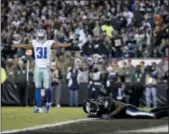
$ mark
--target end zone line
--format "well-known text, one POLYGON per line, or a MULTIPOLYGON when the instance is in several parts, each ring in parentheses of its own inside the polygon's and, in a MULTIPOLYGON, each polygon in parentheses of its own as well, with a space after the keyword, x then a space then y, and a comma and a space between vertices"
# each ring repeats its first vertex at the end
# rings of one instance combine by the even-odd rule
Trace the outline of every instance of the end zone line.
POLYGON ((65 125, 75 123, 86 121, 91 121, 96 119, 94 118, 88 118, 84 119, 72 120, 60 122, 51 124, 47 124, 31 127, 29 127, 21 129, 16 129, 4 131, 0 132, 3 134, 8 133, 13 133, 22 132, 34 130, 48 128, 52 127, 65 125))

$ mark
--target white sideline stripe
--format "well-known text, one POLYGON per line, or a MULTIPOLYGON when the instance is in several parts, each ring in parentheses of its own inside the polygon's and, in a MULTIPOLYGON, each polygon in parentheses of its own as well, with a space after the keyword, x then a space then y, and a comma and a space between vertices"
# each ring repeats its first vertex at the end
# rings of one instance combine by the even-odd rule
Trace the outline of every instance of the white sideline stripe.
POLYGON ((88 119, 83 119, 73 120, 61 122, 50 124, 46 124, 37 126, 31 127, 20 129, 16 129, 4 131, 0 132, 5 134, 6 133, 14 133, 28 131, 40 129, 48 128, 52 127, 65 125, 75 123, 86 121, 96 120, 94 119, 96 118, 86 118, 88 119))
POLYGON ((120 133, 124 133, 128 132, 132 133, 133 132, 146 133, 148 132, 153 133, 167 132, 168 132, 168 128, 169 130, 168 125, 162 125, 164 126, 154 127, 146 128, 133 130, 125 131, 120 131, 116 132, 117 134, 120 133))
POLYGON ((142 115, 148 116, 152 116, 153 118, 154 114, 150 113, 146 112, 148 113, 144 112, 134 112, 127 110, 126 113, 133 116, 142 115))

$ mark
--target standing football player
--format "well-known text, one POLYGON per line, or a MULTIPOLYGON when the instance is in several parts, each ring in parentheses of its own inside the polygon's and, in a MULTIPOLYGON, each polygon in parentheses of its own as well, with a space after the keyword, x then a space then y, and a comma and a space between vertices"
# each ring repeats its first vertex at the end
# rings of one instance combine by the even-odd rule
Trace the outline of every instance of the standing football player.
POLYGON ((48 40, 46 31, 44 29, 40 29, 36 31, 36 39, 31 40, 31 44, 24 44, 12 45, 12 47, 17 48, 28 49, 32 49, 33 47, 35 58, 35 62, 34 77, 36 90, 35 93, 36 106, 37 106, 34 112, 37 113, 41 113, 43 112, 42 108, 41 95, 41 90, 42 80, 43 82, 43 88, 45 88, 45 92, 47 100, 46 108, 46 112, 50 112, 49 111, 51 107, 51 98, 50 81, 50 77, 51 77, 50 73, 51 49, 64 48, 69 47, 72 45, 70 44, 56 44, 54 40, 48 40))

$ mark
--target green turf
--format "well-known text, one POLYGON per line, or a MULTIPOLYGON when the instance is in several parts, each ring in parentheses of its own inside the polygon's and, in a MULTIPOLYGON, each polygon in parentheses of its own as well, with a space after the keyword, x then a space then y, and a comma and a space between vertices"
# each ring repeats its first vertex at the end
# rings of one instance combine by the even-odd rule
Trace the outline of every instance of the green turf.
POLYGON ((79 119, 87 117, 86 116, 86 115, 82 110, 82 108, 52 108, 50 112, 51 113, 43 113, 39 114, 33 113, 33 108, 27 108, 19 107, 21 108, 15 107, 2 107, 2 130, 6 130, 19 129, 23 128, 28 127, 39 125, 54 123, 64 121, 79 119))
MULTIPOLYGON (((31 127, 33 126, 47 124, 59 122, 64 121, 73 120, 77 119, 86 118, 86 114, 82 111, 82 108, 52 108, 50 112, 51 113, 45 113, 37 114, 33 113, 33 108, 27 107, 29 108, 23 107, 2 107, 2 130, 6 130, 19 129, 27 127, 31 127)), ((146 110, 150 110, 150 108, 144 107, 145 108, 140 108, 146 110)))
POLYGON ((139 108, 147 111, 149 111, 153 109, 150 107, 143 107, 139 108))

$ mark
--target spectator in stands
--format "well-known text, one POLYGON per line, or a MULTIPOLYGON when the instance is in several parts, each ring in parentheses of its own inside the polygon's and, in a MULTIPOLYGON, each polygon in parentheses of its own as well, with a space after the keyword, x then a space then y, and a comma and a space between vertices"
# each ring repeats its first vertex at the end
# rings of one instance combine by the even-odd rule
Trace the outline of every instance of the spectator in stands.
POLYGON ((145 81, 146 85, 146 89, 145 93, 146 97, 146 104, 149 108, 151 105, 152 104, 153 104, 154 109, 156 106, 157 108, 157 80, 160 76, 160 71, 157 69, 156 64, 154 61, 151 66, 147 66, 146 71, 146 78, 145 76, 146 80, 145 78, 146 82, 145 81), (152 103, 151 102, 151 94, 152 96, 152 103))
POLYGON ((126 76, 125 83, 129 83, 127 84, 132 83, 132 77, 135 71, 135 68, 133 64, 132 63, 132 59, 128 59, 126 67, 126 76))
POLYGON ((124 61, 123 61, 120 67, 118 75, 120 77, 120 81, 121 83, 125 83, 127 74, 129 72, 126 71, 127 65, 128 64, 124 61))
POLYGON ((114 72, 112 67, 110 65, 107 69, 107 75, 106 84, 107 94, 108 96, 112 96, 114 99, 118 99, 122 100, 122 98, 121 94, 118 93, 118 90, 120 86, 119 87, 118 78, 118 74, 115 72, 114 72))
POLYGON ((63 53, 59 54, 56 58, 55 56, 55 62, 56 62, 58 67, 60 68, 62 72, 66 73, 67 69, 69 66, 73 66, 73 59, 70 53, 64 54, 63 53))
POLYGON ((113 72, 117 73, 118 74, 119 74, 120 68, 118 64, 118 63, 117 59, 113 59, 111 65, 113 68, 113 72))
POLYGON ((75 33, 78 38, 79 44, 78 42, 78 46, 80 49, 81 50, 83 46, 86 42, 87 41, 86 36, 84 29, 84 27, 82 23, 78 23, 80 24, 75 28, 75 33))
POLYGON ((124 7, 123 17, 124 16, 126 18, 127 22, 127 26, 131 25, 132 24, 132 20, 134 16, 133 14, 134 13, 130 11, 128 7, 124 7))
POLYGON ((69 94, 70 92, 69 96, 70 94, 69 98, 70 96, 69 105, 72 106, 78 106, 79 104, 79 94, 80 84, 80 80, 82 76, 81 71, 79 67, 79 62, 82 62, 78 59, 76 60, 75 61, 75 66, 73 67, 68 68, 68 72, 66 78, 68 80, 69 94))
POLYGON ((52 100, 53 104, 57 105, 56 106, 56 107, 60 107, 60 102, 61 96, 62 86, 61 84, 62 74, 61 70, 57 67, 55 62, 52 62, 51 64, 51 68, 52 74, 51 72, 52 80, 51 84, 52 96, 52 100))
POLYGON ((142 61, 141 60, 140 64, 141 71, 144 75, 145 71, 145 63, 146 62, 142 61))
POLYGON ((133 72, 132 80, 132 84, 131 82, 132 86, 132 90, 131 99, 131 103, 136 106, 139 107, 140 103, 140 100, 143 94, 144 88, 144 75, 141 71, 140 65, 137 65, 134 74, 133 72))
POLYGON ((89 34, 87 42, 83 45, 82 50, 82 51, 85 57, 86 56, 91 56, 93 53, 94 46, 93 45, 94 40, 91 34, 90 36, 89 34))
MULTIPOLYGON (((102 25, 101 28, 102 31, 105 32, 106 36, 109 37, 113 37, 114 28, 111 26, 110 21, 107 20, 105 23, 105 24, 102 25)), ((108 15, 107 19, 110 19, 108 15)))
POLYGON ((111 47, 112 45, 111 49, 113 49, 114 54, 112 54, 112 56, 117 58, 122 57, 122 48, 124 45, 122 37, 121 38, 120 33, 117 32, 115 36, 114 35, 114 39, 113 37, 112 40, 111 45, 112 43, 111 47))
POLYGON ((102 85, 103 80, 101 71, 100 70, 97 64, 95 64, 89 74, 89 78, 88 93, 88 97, 91 98, 98 98, 98 97, 100 94, 100 89, 102 85))
POLYGON ((101 27, 98 21, 95 22, 95 27, 93 28, 93 32, 92 30, 94 36, 99 36, 101 33, 101 27))
POLYGON ((129 102, 126 92, 127 89, 126 88, 125 83, 121 83, 123 84, 119 85, 117 95, 117 100, 124 102, 129 102))
POLYGON ((19 95, 21 102, 21 106, 23 106, 27 103, 25 103, 26 98, 25 100, 26 96, 26 90, 27 82, 26 77, 27 79, 26 75, 27 77, 26 70, 26 63, 24 59, 22 58, 21 57, 18 61, 18 63, 15 69, 14 68, 15 72, 14 73, 15 77, 15 81, 17 88, 18 92, 20 93, 19 95))
POLYGON ((15 66, 13 62, 14 62, 13 59, 11 59, 11 58, 7 60, 7 63, 6 68, 8 81, 9 81, 14 85, 16 86, 15 77, 14 72, 15 66))
POLYGON ((166 84, 169 76, 168 68, 169 70, 168 65, 168 58, 165 58, 163 68, 164 75, 163 73, 164 78, 163 76, 164 80, 164 81, 166 84))
POLYGON ((162 57, 166 57, 165 56, 167 57, 169 54, 168 55, 169 48, 169 44, 167 40, 165 39, 163 39, 160 45, 158 51, 159 49, 159 53, 162 57))

